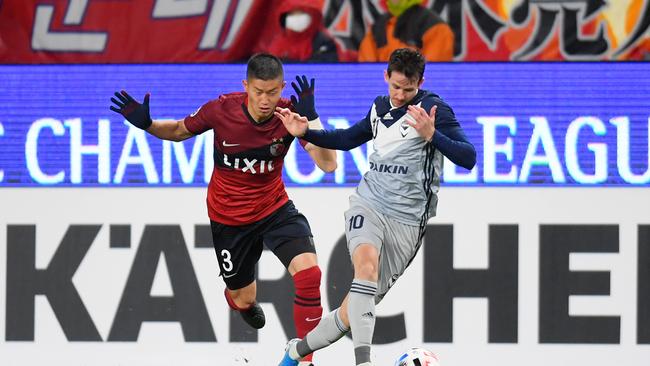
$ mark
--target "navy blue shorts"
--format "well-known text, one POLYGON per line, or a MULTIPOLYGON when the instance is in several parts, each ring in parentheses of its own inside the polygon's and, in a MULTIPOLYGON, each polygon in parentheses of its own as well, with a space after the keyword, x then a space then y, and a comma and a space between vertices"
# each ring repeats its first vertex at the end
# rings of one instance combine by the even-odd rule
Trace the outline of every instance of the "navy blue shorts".
POLYGON ((278 257, 285 267, 288 267, 292 259, 296 256, 303 253, 316 253, 310 227, 306 218, 295 208, 294 203, 290 200, 270 215, 256 222, 241 226, 231 226, 211 221, 211 226, 214 246, 222 277, 228 288, 233 290, 242 288, 252 283, 255 279, 256 265, 262 253, 264 245, 278 257))

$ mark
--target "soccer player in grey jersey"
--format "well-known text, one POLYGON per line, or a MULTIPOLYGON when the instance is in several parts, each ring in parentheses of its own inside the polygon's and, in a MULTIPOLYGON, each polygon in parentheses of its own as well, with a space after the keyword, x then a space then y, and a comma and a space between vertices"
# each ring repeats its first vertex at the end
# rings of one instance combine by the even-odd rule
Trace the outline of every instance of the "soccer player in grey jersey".
POLYGON ((347 129, 327 130, 309 130, 306 118, 286 109, 278 108, 275 113, 281 119, 290 133, 315 145, 330 149, 347 150, 354 148, 372 139, 375 150, 369 160, 370 169, 364 176, 350 199, 350 208, 345 212, 347 241, 354 269, 354 277, 349 293, 340 307, 322 318, 319 324, 301 340, 295 339, 289 342, 281 366, 296 365, 301 356, 330 345, 351 329, 357 365, 371 366, 370 349, 375 323, 375 307, 412 261, 422 242, 428 219, 436 214, 437 198, 444 155, 456 164, 471 170, 476 162, 476 150, 467 139, 451 108, 437 95, 420 88, 424 80, 425 59, 418 51, 404 48, 393 51, 384 75, 389 88, 389 95, 377 97, 365 118, 347 129))

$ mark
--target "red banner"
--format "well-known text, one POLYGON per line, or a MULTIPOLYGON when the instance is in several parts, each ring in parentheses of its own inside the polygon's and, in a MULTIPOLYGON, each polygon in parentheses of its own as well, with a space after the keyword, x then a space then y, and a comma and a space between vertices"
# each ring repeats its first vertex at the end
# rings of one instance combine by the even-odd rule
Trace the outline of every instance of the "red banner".
POLYGON ((5 0, 0 6, 0 61, 7 63, 104 63, 127 62, 131 63, 186 62, 210 62, 244 60, 248 57, 260 33, 273 2, 266 0, 231 1, 185 0, 67 0, 40 1, 5 0))
MULTIPOLYGON (((268 36, 269 23, 276 29, 278 20, 272 16, 280 0, 0 0, 0 63, 195 63, 243 61, 248 58, 263 35, 268 36)), ((455 34, 455 61, 536 60, 599 60, 650 59, 650 0, 605 1, 596 0, 425 0, 423 5, 437 12, 449 23, 455 34)), ((344 61, 354 61, 354 54, 367 28, 385 9, 382 0, 304 0, 309 3, 323 2, 322 8, 324 24, 339 43, 340 58, 344 61)))

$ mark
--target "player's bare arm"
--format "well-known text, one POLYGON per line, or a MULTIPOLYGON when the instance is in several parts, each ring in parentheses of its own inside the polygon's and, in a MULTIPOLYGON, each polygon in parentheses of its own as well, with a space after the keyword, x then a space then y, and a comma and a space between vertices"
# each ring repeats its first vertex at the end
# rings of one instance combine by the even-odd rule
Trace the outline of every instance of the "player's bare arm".
POLYGON ((332 172, 337 168, 336 151, 319 147, 308 142, 304 147, 304 148, 319 168, 325 172, 332 172))
MULTIPOLYGON (((290 134, 296 137, 302 137, 308 129, 323 129, 319 121, 317 126, 316 124, 316 120, 310 122, 304 117, 286 108, 277 107, 274 113, 283 123, 290 134)), ((335 170, 337 166, 335 151, 319 147, 308 142, 304 147, 312 159, 320 169, 326 172, 331 172, 335 170)))
MULTIPOLYGON (((333 172, 337 167, 337 162, 336 151, 318 146, 311 143, 307 143, 304 148, 308 153, 312 159, 320 169, 326 172, 333 172)), ((314 119, 316 120, 309 121, 308 126, 309 130, 323 130, 323 126, 319 118, 314 119)))
POLYGON ((182 141, 194 136, 185 126, 184 120, 153 120, 152 124, 146 131, 153 135, 157 137, 165 140, 176 141, 182 141))
POLYGON ((407 120, 407 123, 416 130, 419 135, 423 137, 427 141, 432 141, 435 130, 435 118, 437 106, 434 105, 429 113, 424 109, 418 106, 412 105, 408 105, 408 114, 412 119, 407 120))
POLYGON ((157 137, 165 140, 176 141, 182 141, 194 136, 186 127, 183 120, 152 120, 150 116, 149 103, 150 94, 148 92, 144 97, 144 102, 140 103, 130 96, 125 90, 115 93, 111 100, 115 104, 110 106, 111 110, 122 115, 128 121, 134 126, 144 130, 157 137))

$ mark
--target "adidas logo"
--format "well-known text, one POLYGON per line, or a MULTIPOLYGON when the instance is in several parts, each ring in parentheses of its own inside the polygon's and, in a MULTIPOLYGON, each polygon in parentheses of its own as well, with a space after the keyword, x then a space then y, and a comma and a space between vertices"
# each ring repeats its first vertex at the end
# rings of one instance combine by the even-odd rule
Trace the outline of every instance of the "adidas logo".
POLYGON ((390 113, 386 113, 388 114, 384 115, 383 119, 386 120, 393 120, 393 118, 391 114, 390 113))
POLYGON ((374 314, 371 312, 367 312, 361 315, 361 317, 363 317, 374 318, 374 314))

